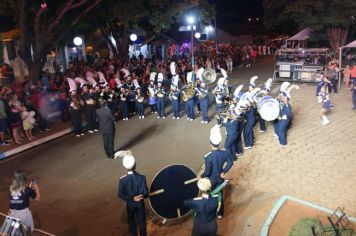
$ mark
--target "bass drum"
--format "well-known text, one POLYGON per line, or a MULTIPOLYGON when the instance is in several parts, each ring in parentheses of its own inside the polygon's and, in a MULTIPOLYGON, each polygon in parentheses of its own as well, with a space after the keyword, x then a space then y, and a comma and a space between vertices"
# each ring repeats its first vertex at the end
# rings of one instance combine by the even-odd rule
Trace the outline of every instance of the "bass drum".
POLYGON ((263 119, 267 121, 272 121, 278 118, 280 109, 279 107, 279 103, 277 100, 270 96, 265 96, 259 101, 258 106, 258 111, 260 115, 262 118, 263 119))
POLYGON ((196 181, 188 181, 195 179, 196 175, 191 169, 186 166, 177 164, 175 165, 167 166, 157 173, 152 182, 150 189, 150 193, 158 192, 159 194, 151 195, 149 201, 151 207, 156 214, 162 218, 170 220, 175 219, 181 218, 189 214, 190 209, 183 205, 184 200, 191 199, 197 197, 199 193, 199 190, 197 186, 196 181))

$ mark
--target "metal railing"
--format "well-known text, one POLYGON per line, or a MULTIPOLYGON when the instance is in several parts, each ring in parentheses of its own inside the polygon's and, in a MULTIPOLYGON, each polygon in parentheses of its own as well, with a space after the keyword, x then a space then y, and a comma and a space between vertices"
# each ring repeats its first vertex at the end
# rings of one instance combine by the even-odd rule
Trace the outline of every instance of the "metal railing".
MULTIPOLYGON (((55 235, 42 230, 38 229, 35 228, 32 233, 32 234, 29 232, 23 235, 37 235, 35 236, 42 235, 51 236, 55 236, 55 235)), ((4 223, 5 225, 5 220, 9 218, 15 219, 13 218, 8 215, 1 212, 0 213, 0 217, 1 215, 4 219, 4 223)), ((5 233, 0 231, 0 236, 8 236, 8 235, 5 231, 5 233)), ((21 224, 20 228, 27 229, 27 227, 25 225, 21 224)), ((3 228, 1 227, 0 227, 1 230, 3 228)), ((20 222, 20 220, 17 221, 20 222)))

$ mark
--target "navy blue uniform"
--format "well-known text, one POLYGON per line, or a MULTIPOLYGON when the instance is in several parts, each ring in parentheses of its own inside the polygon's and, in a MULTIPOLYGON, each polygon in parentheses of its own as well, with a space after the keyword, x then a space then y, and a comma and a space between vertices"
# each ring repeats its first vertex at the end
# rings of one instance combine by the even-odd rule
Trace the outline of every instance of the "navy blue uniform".
POLYGON ((289 122, 290 124, 291 116, 291 106, 288 104, 283 104, 281 109, 280 111, 280 115, 278 115, 282 118, 277 122, 275 130, 278 137, 279 141, 281 145, 286 145, 287 143, 287 138, 286 138, 289 122))
MULTIPOLYGON (((205 170, 203 174, 201 176, 202 178, 206 177, 210 179, 212 187, 210 188, 213 190, 217 187, 224 182, 224 180, 221 176, 221 173, 227 173, 231 168, 233 164, 232 158, 231 157, 229 151, 225 150, 212 150, 212 152, 208 153, 205 157, 205 170), (225 162, 226 163, 228 164, 224 167, 225 162)), ((223 202, 223 200, 218 215, 224 216, 223 215, 224 211, 223 202)))
POLYGON ((84 107, 85 115, 87 123, 88 129, 90 131, 94 131, 96 128, 96 118, 97 120, 96 113, 96 104, 94 95, 88 92, 86 92, 82 94, 82 99, 84 103, 84 107))
POLYGON ((229 151, 230 153, 231 158, 233 158, 233 160, 236 160, 236 140, 238 136, 238 121, 236 120, 229 120, 225 123, 223 123, 223 125, 226 129, 226 136, 225 145, 225 149, 229 151))
POLYGON ((128 95, 127 95, 123 92, 121 92, 120 95, 120 109, 121 115, 123 119, 127 119, 128 117, 128 100, 127 102, 128 95))
POLYGON ((195 120, 195 112, 194 108, 195 104, 195 95, 194 95, 187 101, 186 102, 185 107, 187 115, 188 118, 193 120, 194 118, 195 120))
POLYGON ((246 115, 242 114, 241 115, 241 120, 240 118, 237 122, 237 132, 238 132, 236 140, 236 150, 237 154, 241 154, 240 155, 243 153, 242 142, 242 134, 244 126, 244 116, 246 115))
POLYGON ((129 171, 127 175, 121 177, 119 182, 118 197, 127 202, 127 210, 128 218, 127 218, 129 225, 130 231, 132 236, 137 236, 137 230, 135 220, 136 214, 140 229, 140 236, 146 236, 147 232, 146 231, 146 221, 145 208, 144 199, 138 202, 134 201, 134 196, 142 195, 144 198, 148 196, 148 190, 145 176, 140 174, 135 171, 129 171))
POLYGON ((170 96, 172 109, 173 111, 173 117, 177 118, 179 117, 180 109, 180 104, 179 100, 180 92, 177 90, 175 90, 175 92, 174 90, 170 96))
POLYGON ((199 99, 200 109, 202 117, 202 121, 208 122, 208 112, 209 102, 209 98, 208 93, 209 95, 209 89, 207 88, 205 89, 200 87, 200 88, 197 89, 197 92, 199 96, 199 99))
POLYGON ((218 204, 218 198, 215 196, 209 196, 206 198, 201 197, 184 201, 184 205, 193 210, 195 214, 193 221, 193 225, 192 236, 215 236, 217 233, 217 224, 216 220, 218 204))
POLYGON ((255 109, 256 108, 252 107, 246 112, 245 118, 246 116, 246 121, 243 133, 244 137, 245 146, 248 147, 252 147, 254 138, 253 128, 255 124, 255 109))
POLYGON ((163 88, 158 88, 157 91, 157 105, 158 117, 165 117, 165 95, 166 93, 163 88))

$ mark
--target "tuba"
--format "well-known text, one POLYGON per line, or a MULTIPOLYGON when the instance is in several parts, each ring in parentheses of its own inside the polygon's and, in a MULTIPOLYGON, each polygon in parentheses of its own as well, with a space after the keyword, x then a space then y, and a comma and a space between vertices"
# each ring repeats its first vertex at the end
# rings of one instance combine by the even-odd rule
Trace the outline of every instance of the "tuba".
POLYGON ((202 81, 206 83, 206 84, 210 84, 215 82, 217 75, 216 77, 216 72, 212 69, 210 68, 208 68, 204 70, 201 77, 202 81))
POLYGON ((183 101, 185 101, 185 102, 194 97, 195 95, 196 89, 195 91, 196 86, 196 82, 191 82, 182 88, 182 92, 183 96, 182 97, 183 101))

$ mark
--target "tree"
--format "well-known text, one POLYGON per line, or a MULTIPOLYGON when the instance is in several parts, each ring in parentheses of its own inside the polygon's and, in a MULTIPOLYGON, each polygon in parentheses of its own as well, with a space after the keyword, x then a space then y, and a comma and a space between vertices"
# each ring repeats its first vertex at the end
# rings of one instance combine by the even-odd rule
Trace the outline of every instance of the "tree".
POLYGON ((51 48, 62 39, 65 33, 74 27, 75 27, 79 20, 99 4, 102 0, 76 0, 52 1, 49 3, 39 0, 27 1, 29 0, 2 0, 2 3, 0 7, 0 12, 5 15, 12 15, 16 17, 15 20, 20 30, 20 34, 18 42, 18 53, 28 67, 30 80, 35 80, 39 79, 40 73, 45 62, 46 56, 51 48))
POLYGON ((2 35, 0 32, 0 64, 1 66, 4 62, 4 57, 3 46, 2 35))
POLYGON ((195 12, 195 15, 200 16, 202 21, 208 21, 214 13, 214 8, 205 0, 185 0, 181 1, 167 0, 139 0, 135 1, 129 0, 123 0, 119 1, 111 0, 107 0, 101 4, 101 12, 96 12, 95 18, 91 20, 96 23, 109 47, 114 55, 123 61, 127 60, 128 44, 128 33, 130 29, 139 27, 143 29, 148 33, 158 33, 169 30, 172 24, 180 20, 182 15, 189 11, 190 12, 195 12))
POLYGON ((283 0, 264 0, 265 20, 265 24, 270 28, 275 29, 287 24, 291 25, 296 24, 299 28, 310 27, 317 33, 322 33, 328 40, 331 48, 337 53, 340 47, 344 45, 351 25, 353 17, 356 11, 356 4, 354 0, 297 0, 293 1, 283 0))

